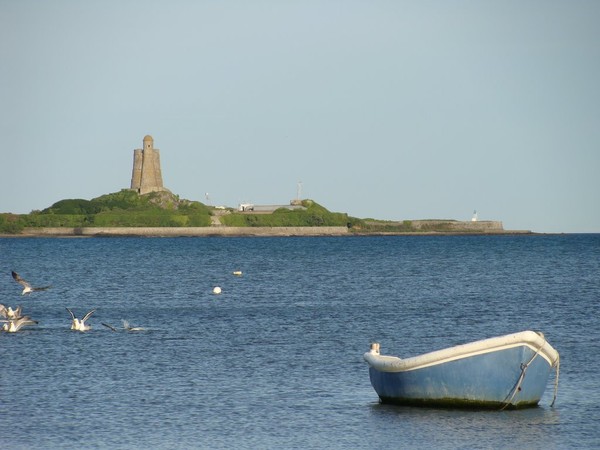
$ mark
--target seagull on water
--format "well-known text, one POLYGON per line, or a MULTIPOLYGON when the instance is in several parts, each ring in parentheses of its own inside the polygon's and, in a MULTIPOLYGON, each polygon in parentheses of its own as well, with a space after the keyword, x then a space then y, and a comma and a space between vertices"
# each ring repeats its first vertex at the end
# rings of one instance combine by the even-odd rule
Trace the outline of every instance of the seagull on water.
POLYGON ((81 320, 75 317, 74 313, 68 308, 65 309, 70 313, 72 320, 71 326, 71 330, 82 331, 86 331, 91 329, 91 326, 85 324, 86 320, 96 311, 94 309, 88 312, 81 320))
POLYGON ((23 316, 16 319, 2 320, 2 322, 5 322, 2 327, 2 331, 13 333, 19 331, 22 327, 26 325, 37 324, 38 322, 31 319, 27 316, 23 316))
POLYGON ((49 289, 52 286, 37 287, 33 287, 17 273, 14 271, 12 271, 12 276, 14 280, 23 286, 22 296, 23 295, 28 294, 34 291, 37 291, 49 289))
POLYGON ((141 327, 132 327, 127 320, 122 320, 123 326, 123 328, 127 331, 144 331, 145 329, 141 327))
POLYGON ((5 305, 1 304, 0 305, 0 316, 4 317, 5 319, 12 320, 21 318, 22 316, 21 311, 22 313, 22 307, 20 306, 13 310, 9 305, 8 309, 5 305))
MULTIPOLYGON (((123 330, 131 332, 140 331, 145 331, 145 328, 139 327, 134 327, 130 326, 129 322, 125 320, 122 320, 123 326, 123 330)), ((117 328, 110 325, 106 323, 102 323, 102 325, 112 330, 113 331, 120 331, 117 328)))

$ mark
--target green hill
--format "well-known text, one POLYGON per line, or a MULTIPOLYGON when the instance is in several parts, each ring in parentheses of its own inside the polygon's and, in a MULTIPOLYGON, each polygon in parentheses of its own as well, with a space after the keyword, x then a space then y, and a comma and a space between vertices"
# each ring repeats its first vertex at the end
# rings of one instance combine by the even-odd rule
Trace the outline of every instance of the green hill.
POLYGON ((308 226, 312 227, 319 226, 348 226, 349 219, 347 213, 334 213, 329 211, 325 208, 312 200, 303 200, 301 203, 302 208, 295 209, 281 208, 277 209, 271 213, 264 214, 258 213, 254 214, 250 213, 238 213, 234 211, 220 218, 220 222, 225 226, 240 227, 297 227, 308 226))
POLYGON ((133 191, 124 189, 119 192, 105 195, 90 200, 80 199, 67 199, 56 202, 51 206, 41 211, 35 211, 27 215, 0 214, 0 232, 9 233, 19 233, 24 227, 107 227, 111 226, 150 227, 210 226, 211 221, 211 210, 202 203, 188 200, 180 200, 178 196, 167 191, 150 193, 145 195, 139 195, 133 191))
MULTIPOLYGON (((104 195, 91 200, 79 199, 70 199, 60 200, 44 210, 19 215, 7 213, 0 214, 0 233, 17 234, 27 227, 67 227, 71 228, 84 227, 206 227, 211 226, 211 217, 218 211, 200 202, 180 199, 178 195, 165 191, 140 195, 131 190, 124 189, 119 192, 104 195)), ((241 213, 231 208, 224 211, 219 211, 219 221, 222 225, 240 227, 327 226, 347 226, 350 221, 346 213, 333 213, 311 200, 304 200, 301 208, 293 210, 281 208, 269 214, 259 213, 241 213)))

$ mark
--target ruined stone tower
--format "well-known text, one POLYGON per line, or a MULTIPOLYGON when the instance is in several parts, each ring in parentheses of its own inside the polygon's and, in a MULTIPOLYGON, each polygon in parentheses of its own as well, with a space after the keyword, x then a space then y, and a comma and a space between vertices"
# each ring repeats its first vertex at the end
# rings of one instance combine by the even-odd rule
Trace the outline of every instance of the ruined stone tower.
POLYGON ((162 191, 166 190, 163 186, 160 164, 160 157, 159 150, 153 148, 153 139, 150 135, 146 135, 143 140, 143 149, 134 149, 134 158, 131 185, 131 189, 136 191, 140 194, 145 194, 151 192, 162 191))

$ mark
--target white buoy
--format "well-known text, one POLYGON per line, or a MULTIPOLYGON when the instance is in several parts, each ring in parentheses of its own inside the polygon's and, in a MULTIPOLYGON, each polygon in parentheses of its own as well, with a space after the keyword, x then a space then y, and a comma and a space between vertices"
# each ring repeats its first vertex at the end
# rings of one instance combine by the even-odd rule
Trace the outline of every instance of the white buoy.
POLYGON ((217 286, 213 288, 213 293, 216 294, 220 294, 222 291, 220 287, 218 286, 217 286))
POLYGON ((240 276, 242 275, 242 271, 241 271, 238 270, 233 272, 232 271, 233 275, 240 276))

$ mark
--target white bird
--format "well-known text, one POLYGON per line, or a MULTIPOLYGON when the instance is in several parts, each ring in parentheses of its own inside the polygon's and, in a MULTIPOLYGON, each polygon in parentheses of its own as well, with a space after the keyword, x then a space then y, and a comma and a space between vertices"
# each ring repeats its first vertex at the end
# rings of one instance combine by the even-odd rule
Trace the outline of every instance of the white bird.
POLYGON ((6 319, 11 320, 21 318, 22 307, 18 306, 14 311, 9 305, 8 309, 5 305, 1 304, 0 305, 0 316, 4 317, 6 319))
POLYGON ((17 319, 3 320, 1 322, 5 322, 2 327, 2 331, 13 333, 19 331, 22 327, 26 325, 37 324, 38 322, 31 319, 27 316, 24 316, 17 319))
POLYGON ((50 285, 42 287, 32 287, 27 281, 20 277, 20 275, 14 271, 12 271, 12 276, 14 280, 23 286, 22 296, 23 295, 28 294, 34 291, 39 291, 48 289, 53 286, 50 285))
POLYGON ((123 326, 123 328, 127 331, 144 331, 145 329, 141 327, 132 327, 127 320, 122 320, 123 326))
MULTIPOLYGON (((129 322, 125 320, 122 320, 123 326, 123 330, 132 332, 137 331, 145 331, 145 328, 139 327, 134 327, 130 326, 129 322)), ((102 323, 102 325, 116 332, 120 330, 119 329, 111 325, 106 323, 102 323)))
POLYGON ((91 329, 91 326, 85 324, 86 320, 96 311, 94 309, 88 312, 81 320, 75 317, 74 313, 68 308, 65 309, 70 313, 72 320, 71 326, 71 330, 82 331, 86 331, 91 329))

